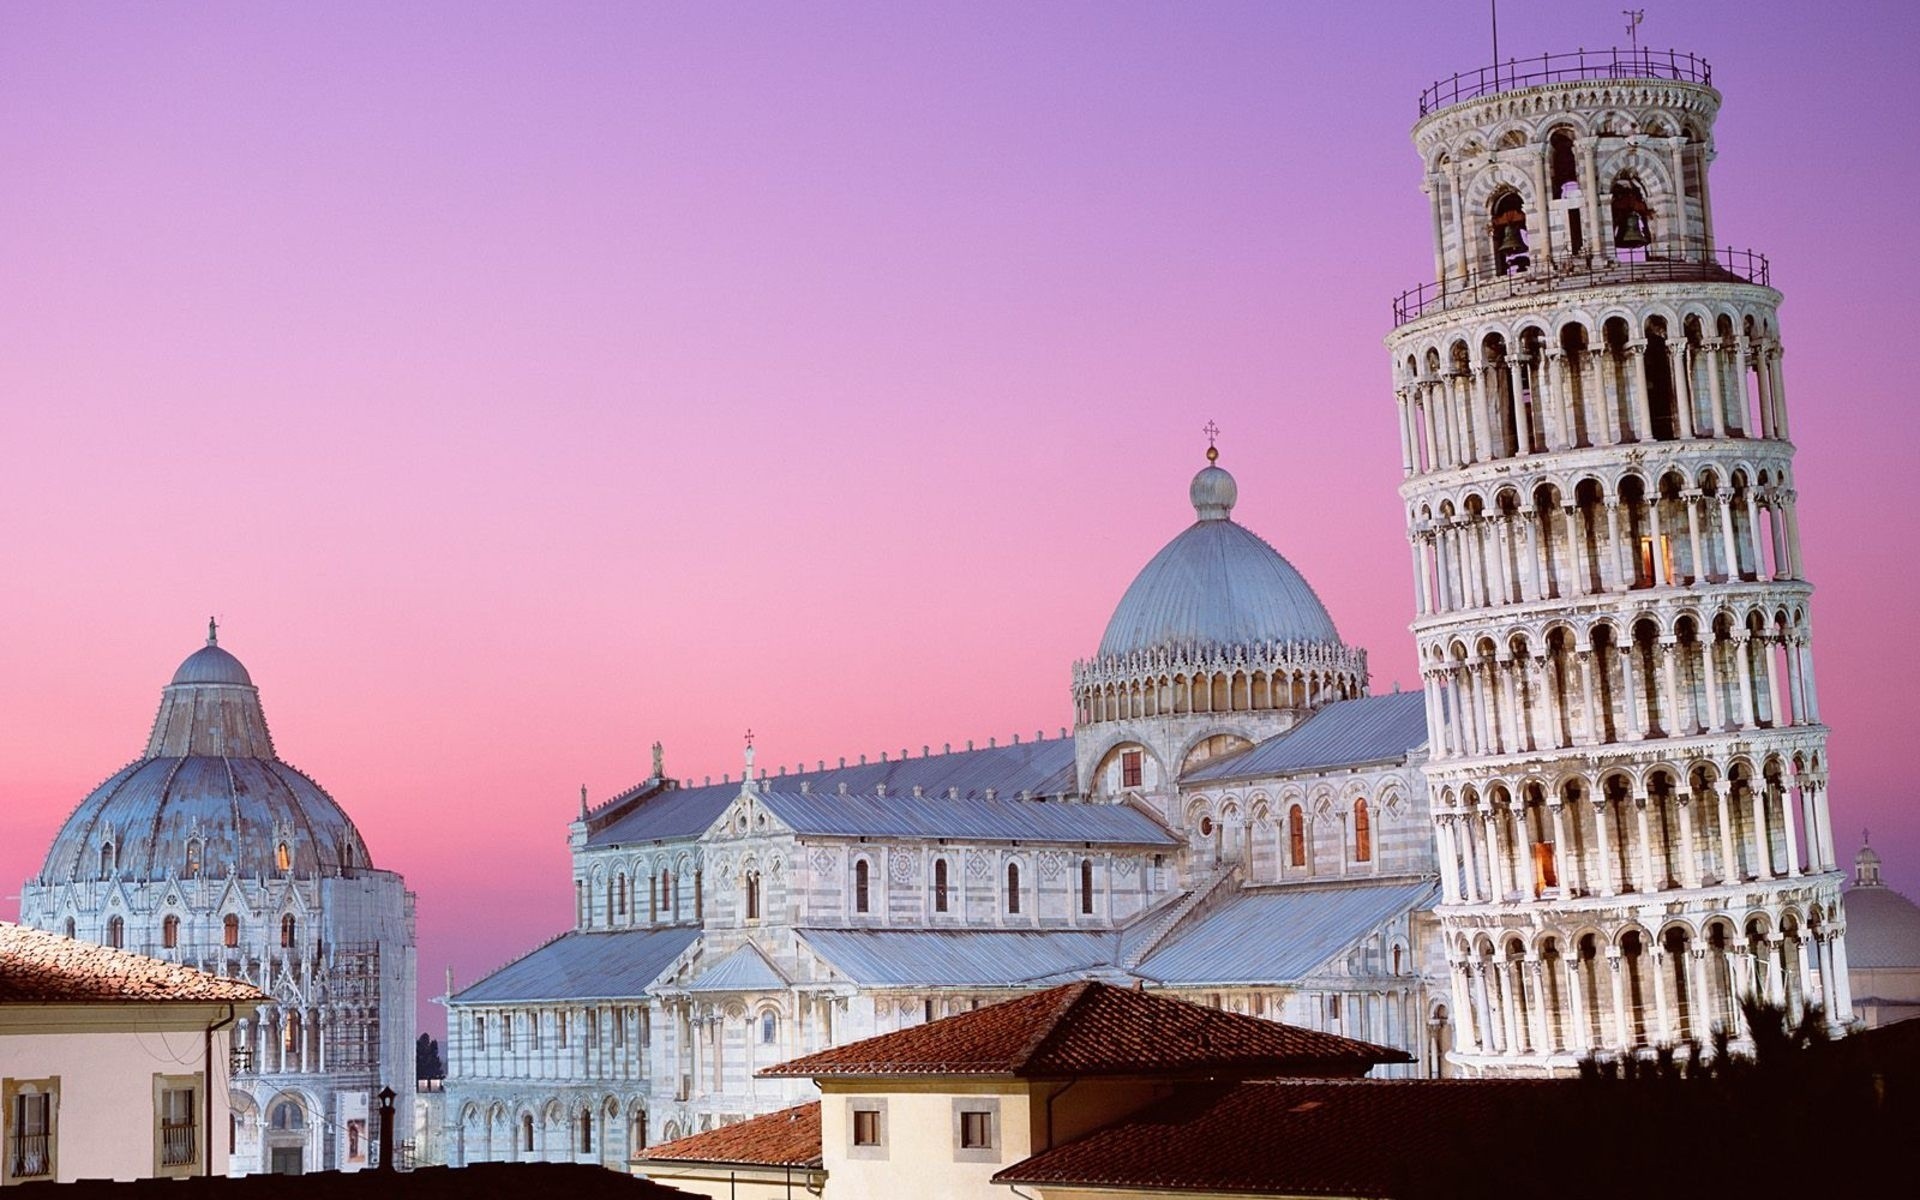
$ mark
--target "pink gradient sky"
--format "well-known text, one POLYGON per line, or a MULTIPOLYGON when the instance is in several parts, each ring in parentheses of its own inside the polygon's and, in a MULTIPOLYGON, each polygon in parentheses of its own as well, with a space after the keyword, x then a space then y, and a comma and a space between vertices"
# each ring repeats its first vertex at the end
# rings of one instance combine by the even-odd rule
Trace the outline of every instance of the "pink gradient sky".
MULTIPOLYGON (((1330 5, 4 6, 0 16, 0 570, 0 918, 74 803, 141 748, 162 685, 215 613, 260 686, 282 755, 314 774, 357 818, 375 857, 418 891, 422 997, 436 994, 448 964, 467 982, 568 923, 565 829, 584 781, 598 799, 644 775, 653 739, 680 775, 738 772, 742 730, 756 729, 764 766, 1069 724, 1068 676, 1134 572, 1192 517, 1183 495, 1213 417, 1242 490, 1238 517, 1291 557, 1373 664, 1375 690, 1416 685, 1386 333, 1390 298, 1430 270, 1426 210, 1407 133, 1425 84, 1487 58, 1483 3, 1330 5)), ((1920 542, 1910 484, 1919 423, 1896 338, 1920 284, 1910 240, 1920 18, 1910 5, 1739 1, 1655 9, 1644 40, 1706 54, 1726 95, 1713 187, 1722 237, 1771 254, 1783 310, 1823 709, 1832 724, 1834 826, 1848 851, 1870 824, 1895 884, 1920 896, 1920 829, 1903 754, 1920 645, 1910 634, 1920 542)), ((1613 45, 1619 4, 1508 3, 1500 15, 1509 54, 1613 45)))

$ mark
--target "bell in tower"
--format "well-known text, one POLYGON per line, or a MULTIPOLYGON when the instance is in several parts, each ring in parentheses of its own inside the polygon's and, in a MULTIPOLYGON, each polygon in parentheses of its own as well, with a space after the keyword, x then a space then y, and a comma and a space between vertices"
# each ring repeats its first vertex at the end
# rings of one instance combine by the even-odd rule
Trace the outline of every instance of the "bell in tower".
POLYGON ((1630 182, 1622 180, 1613 184, 1611 200, 1615 246, 1625 249, 1645 248, 1652 241, 1647 204, 1637 187, 1630 182))

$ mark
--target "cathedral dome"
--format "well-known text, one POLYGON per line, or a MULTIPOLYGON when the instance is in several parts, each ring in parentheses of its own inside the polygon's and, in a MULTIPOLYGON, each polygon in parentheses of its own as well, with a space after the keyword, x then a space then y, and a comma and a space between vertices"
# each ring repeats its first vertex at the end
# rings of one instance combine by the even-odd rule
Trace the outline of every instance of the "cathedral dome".
POLYGON ((1237 499, 1237 485, 1230 472, 1211 464, 1195 475, 1189 491, 1198 519, 1163 548, 1137 576, 1122 597, 1107 626, 1097 656, 1103 660, 1170 646, 1209 650, 1277 643, 1341 644, 1330 615, 1301 574, 1262 538, 1232 521, 1230 512, 1237 499))
POLYGON ((216 645, 211 632, 208 644, 186 659, 165 689, 146 754, 110 777, 79 804, 52 842, 40 877, 45 883, 111 877, 150 880, 227 870, 246 878, 331 876, 370 865, 354 823, 315 780, 277 759, 249 672, 234 655, 216 645))

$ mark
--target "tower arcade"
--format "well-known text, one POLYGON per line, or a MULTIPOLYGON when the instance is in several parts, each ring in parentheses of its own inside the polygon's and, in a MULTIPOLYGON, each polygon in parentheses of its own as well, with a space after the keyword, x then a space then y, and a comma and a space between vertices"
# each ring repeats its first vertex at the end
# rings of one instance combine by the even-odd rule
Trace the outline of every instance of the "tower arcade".
POLYGON ((1456 1018, 1455 1060, 1465 1071, 1538 1073, 1571 1069, 1583 1055, 1706 1040, 1717 1025, 1741 1034, 1737 998, 1755 989, 1797 1013, 1817 1001, 1839 1022, 1849 1012, 1839 884, 1827 807, 1825 745, 1810 654, 1809 585, 1802 570, 1777 305, 1764 257, 1715 248, 1709 174, 1719 97, 1705 62, 1690 55, 1616 52, 1549 56, 1456 76, 1426 91, 1413 133, 1431 206, 1435 280, 1399 297, 1389 338, 1401 431, 1404 499, 1416 582, 1416 634, 1432 734, 1426 771, 1443 880, 1442 916, 1456 1018))

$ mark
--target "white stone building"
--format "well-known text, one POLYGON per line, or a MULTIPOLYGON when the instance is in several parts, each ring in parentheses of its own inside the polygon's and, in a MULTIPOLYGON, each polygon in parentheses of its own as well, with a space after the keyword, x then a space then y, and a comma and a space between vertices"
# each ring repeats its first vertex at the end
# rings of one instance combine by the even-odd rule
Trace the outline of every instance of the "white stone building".
POLYGON ((22 886, 21 923, 112 947, 125 948, 252 984, 270 999, 241 1013, 233 1035, 233 1174, 357 1169, 367 1164, 382 1085, 398 1092, 398 1128, 410 1128, 413 1096, 415 1004, 414 900, 398 874, 375 868, 351 819, 316 782, 278 758, 250 674, 216 639, 211 625, 207 644, 184 661, 165 690, 146 751, 84 798, 56 835, 40 874, 22 886))
POLYGON ((1810 591, 1800 553, 1778 305, 1764 257, 1716 249, 1709 172, 1719 100, 1705 62, 1685 55, 1546 57, 1512 73, 1460 76, 1429 89, 1413 132, 1431 205, 1436 282, 1401 296, 1388 345, 1395 365, 1420 652, 1433 738, 1426 772, 1436 825, 1461 1065, 1475 1071, 1566 1070, 1582 1055, 1698 1039, 1739 1018, 1734 996, 1756 988, 1795 1011, 1817 998, 1837 1023, 1850 1017, 1840 886, 1826 797, 1827 762, 1811 659, 1810 591))
POLYGON ((1628 1054, 1736 1028, 1736 995, 1757 988, 1795 1009, 1819 998, 1839 1023, 1850 1017, 1839 888, 1826 812, 1824 737, 1814 692, 1773 291, 1760 258, 1713 254, 1707 174, 1717 96, 1694 58, 1588 55, 1542 60, 1542 76, 1459 77, 1428 92, 1415 133, 1433 202, 1436 282, 1401 298, 1393 334, 1424 693, 1368 696, 1365 651, 1346 644, 1306 581, 1256 534, 1232 522, 1236 481, 1210 460, 1190 489, 1197 520, 1150 561, 1120 601, 1093 658, 1072 668, 1072 736, 781 767, 698 787, 653 774, 572 824, 576 928, 451 997, 448 1160, 556 1157, 621 1163, 645 1141, 682 1136, 807 1099, 806 1085, 755 1073, 787 1059, 1068 979, 1127 982, 1406 1050, 1409 1075, 1568 1073, 1586 1053, 1628 1054))

